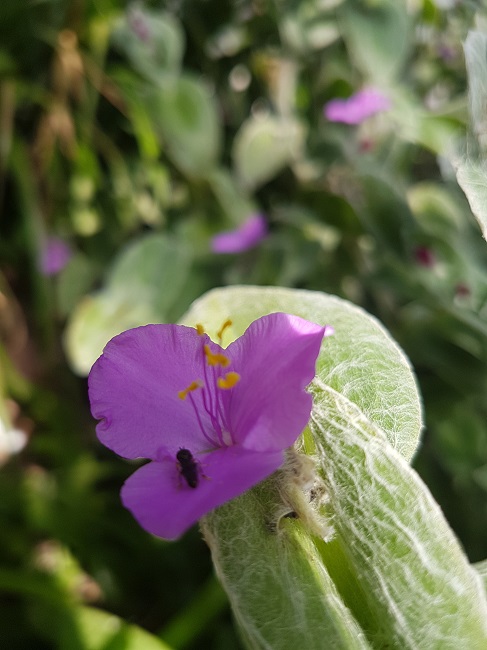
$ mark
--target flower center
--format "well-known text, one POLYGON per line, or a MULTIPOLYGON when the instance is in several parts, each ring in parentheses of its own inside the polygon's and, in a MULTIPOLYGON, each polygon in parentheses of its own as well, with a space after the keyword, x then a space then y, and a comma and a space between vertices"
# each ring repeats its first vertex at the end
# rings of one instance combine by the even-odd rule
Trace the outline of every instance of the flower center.
MULTIPOLYGON (((240 381, 240 375, 234 371, 223 372, 231 365, 231 359, 219 351, 213 352, 208 343, 202 345, 203 365, 203 379, 194 380, 185 388, 178 392, 178 397, 183 401, 188 398, 195 413, 199 427, 204 437, 213 447, 217 446, 224 447, 233 444, 226 412, 223 403, 222 391, 230 390, 240 381), (209 417, 211 425, 210 431, 204 424, 201 414, 201 407, 209 417), (197 390, 201 395, 201 406, 198 407, 194 394, 197 390)), ((218 342, 221 347, 224 331, 233 324, 231 320, 226 320, 217 334, 218 342)), ((203 336, 205 332, 202 324, 197 324, 196 329, 199 336, 203 336)))

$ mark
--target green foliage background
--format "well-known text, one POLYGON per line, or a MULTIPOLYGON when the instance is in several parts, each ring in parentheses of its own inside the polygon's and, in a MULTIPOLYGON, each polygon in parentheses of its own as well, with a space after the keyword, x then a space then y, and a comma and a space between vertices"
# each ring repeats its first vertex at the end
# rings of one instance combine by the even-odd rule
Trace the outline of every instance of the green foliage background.
POLYGON ((485 399, 487 384, 487 248, 453 171, 452 161, 466 150, 467 84, 462 44, 474 22, 475 2, 442 12, 431 0, 403 3, 392 0, 235 0, 231 2, 185 0, 129 5, 117 0, 3 0, 0 10, 0 252, 1 418, 4 428, 27 431, 28 443, 19 455, 3 453, 0 479, 0 627, 5 648, 25 648, 164 648, 163 640, 173 648, 239 648, 224 594, 213 578, 208 552, 195 529, 174 545, 152 538, 141 530, 119 503, 118 488, 134 468, 103 449, 96 440, 86 398, 86 374, 108 339, 124 329, 149 322, 176 322, 202 292, 221 285, 248 284, 305 288, 336 294, 364 307, 383 322, 413 362, 423 396, 427 430, 415 463, 473 562, 487 557, 487 409, 485 399), (325 121, 322 106, 332 98, 351 94, 364 85, 374 85, 391 98, 392 109, 355 127, 325 121), (237 255, 214 255, 210 237, 222 230, 233 229, 255 212, 266 214, 270 235, 256 248, 237 255), (49 235, 61 236, 75 254, 59 275, 48 278, 40 273, 39 259, 49 235), (427 248, 434 262, 426 266, 418 255, 427 248), (151 631, 151 641, 136 625, 151 631))

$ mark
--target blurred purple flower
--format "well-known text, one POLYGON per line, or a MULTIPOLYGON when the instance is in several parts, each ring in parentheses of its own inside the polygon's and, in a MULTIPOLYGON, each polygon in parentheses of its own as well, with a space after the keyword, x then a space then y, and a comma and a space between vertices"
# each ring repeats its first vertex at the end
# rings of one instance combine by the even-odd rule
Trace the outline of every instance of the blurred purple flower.
POLYGON ((371 88, 358 92, 346 99, 334 99, 327 103, 324 108, 324 115, 328 120, 336 122, 341 122, 349 124, 360 124, 369 117, 379 112, 385 111, 390 109, 391 105, 390 99, 379 91, 371 88))
POLYGON ((61 271, 64 268, 71 258, 73 254, 72 250, 66 242, 57 237, 48 237, 45 242, 41 250, 40 269, 43 275, 50 276, 55 275, 61 271))
POLYGON ((457 50, 452 46, 448 44, 439 44, 437 47, 438 56, 446 63, 454 61, 457 58, 458 54, 457 50))
POLYGON ((467 284, 463 282, 460 282, 456 285, 455 290, 455 298, 464 299, 470 297, 472 292, 470 288, 467 284))
MULTIPOLYGON (((97 434, 102 443, 123 457, 133 459, 142 457, 152 460, 140 468, 125 482, 121 492, 122 501, 145 530, 166 539, 176 539, 204 514, 249 489, 280 467, 284 459, 284 450, 295 442, 308 421, 312 405, 312 397, 305 389, 315 375, 315 365, 322 339, 333 331, 288 314, 274 313, 254 321, 242 336, 225 349, 210 340, 199 324, 196 328, 167 324, 145 326, 126 331, 112 339, 92 368, 89 378, 89 394, 93 416, 98 419, 97 434)), ((221 344, 223 330, 232 322, 226 321, 217 338, 221 344)))
POLYGON ((415 248, 414 253, 414 257, 417 264, 426 268, 432 268, 436 263, 436 257, 433 251, 430 247, 424 245, 420 245, 415 248))
POLYGON ((133 7, 128 10, 127 16, 128 24, 135 35, 142 41, 146 43, 151 39, 151 31, 149 23, 145 14, 137 7, 133 7))
POLYGON ((214 253, 237 253, 245 251, 259 244, 267 235, 268 230, 267 223, 264 217, 260 214, 256 214, 251 216, 247 219, 235 230, 222 232, 212 237, 211 248, 214 253))

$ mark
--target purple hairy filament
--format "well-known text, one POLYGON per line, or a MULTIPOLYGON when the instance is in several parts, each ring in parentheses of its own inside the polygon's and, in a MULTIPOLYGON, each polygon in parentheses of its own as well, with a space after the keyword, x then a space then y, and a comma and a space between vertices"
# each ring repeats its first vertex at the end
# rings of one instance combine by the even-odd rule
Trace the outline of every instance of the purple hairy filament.
MULTIPOLYGON (((184 389, 178 392, 178 396, 182 401, 188 397, 195 414, 200 429, 204 437, 212 448, 219 447, 224 447, 234 444, 223 406, 221 392, 230 390, 240 381, 240 375, 233 371, 223 373, 222 369, 226 368, 231 364, 231 360, 221 352, 213 352, 209 344, 203 344, 202 351, 204 358, 203 370, 204 380, 199 379, 193 381, 184 389), (208 416, 211 423, 210 431, 204 424, 200 408, 208 416), (202 400, 198 406, 194 394, 197 390, 200 394, 202 400)), ((227 321, 217 335, 220 341, 225 328, 231 325, 231 321, 227 321)), ((203 328, 198 324, 197 329, 199 336, 204 333, 203 328)))

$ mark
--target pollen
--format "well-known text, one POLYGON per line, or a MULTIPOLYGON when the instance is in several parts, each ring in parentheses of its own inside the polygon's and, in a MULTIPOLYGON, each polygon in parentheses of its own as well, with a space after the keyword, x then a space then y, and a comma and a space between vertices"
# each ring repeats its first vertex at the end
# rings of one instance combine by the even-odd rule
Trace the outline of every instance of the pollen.
POLYGON ((238 383, 240 379, 240 375, 235 372, 229 372, 223 377, 219 377, 217 381, 218 387, 225 390, 230 389, 238 383))
POLYGON ((205 333, 205 331, 203 326, 201 323, 197 323, 195 326, 196 331, 199 336, 203 336, 205 333))
POLYGON ((208 365, 211 366, 216 366, 227 367, 230 363, 230 359, 224 355, 220 353, 213 353, 210 348, 210 347, 207 343, 204 347, 204 351, 208 365))
POLYGON ((203 386, 202 382, 198 380, 191 382, 191 384, 186 388, 185 389, 178 392, 178 396, 181 400, 185 400, 189 393, 190 393, 194 391, 203 386))

